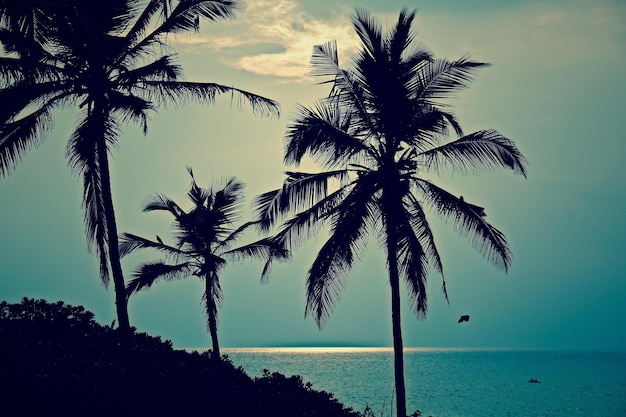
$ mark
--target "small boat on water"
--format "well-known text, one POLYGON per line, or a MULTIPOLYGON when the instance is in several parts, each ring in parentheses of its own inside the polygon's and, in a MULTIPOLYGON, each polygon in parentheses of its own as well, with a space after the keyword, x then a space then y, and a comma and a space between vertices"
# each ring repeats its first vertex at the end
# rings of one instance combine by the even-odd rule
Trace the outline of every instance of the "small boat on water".
POLYGON ((534 378, 532 378, 527 382, 530 383, 540 383, 542 382, 534 378))

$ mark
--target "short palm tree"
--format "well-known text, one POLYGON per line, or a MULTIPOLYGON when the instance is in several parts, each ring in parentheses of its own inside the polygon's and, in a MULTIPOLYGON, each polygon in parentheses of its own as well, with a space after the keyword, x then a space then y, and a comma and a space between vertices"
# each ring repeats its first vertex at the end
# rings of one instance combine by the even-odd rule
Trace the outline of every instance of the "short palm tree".
POLYGON ((111 0, 105 2, 33 0, 19 1, 0 0, 0 43, 5 53, 0 59, 0 159, 0 177, 8 175, 29 151, 41 143, 54 123, 54 110, 71 107, 77 109, 78 121, 66 148, 71 167, 83 178, 83 201, 87 239, 90 250, 95 248, 100 262, 100 277, 106 285, 113 276, 119 329, 130 332, 123 274, 118 253, 117 228, 114 210, 109 169, 109 155, 121 136, 122 123, 139 122, 146 133, 149 113, 165 103, 184 104, 190 102, 213 103, 217 94, 230 93, 249 104, 256 113, 266 115, 279 115, 279 105, 272 100, 231 87, 218 84, 181 81, 183 72, 169 43, 174 35, 199 29, 201 20, 217 21, 234 17, 239 2, 232 0, 111 0))
POLYGON ((161 260, 139 264, 127 286, 127 293, 129 297, 140 290, 149 288, 158 280, 168 280, 196 276, 204 281, 205 287, 203 298, 207 320, 207 327, 212 339, 212 357, 216 359, 220 358, 220 353, 217 330, 218 324, 218 310, 222 302, 222 292, 220 284, 220 273, 229 261, 253 258, 266 260, 261 279, 267 279, 272 261, 289 259, 289 253, 273 239, 266 238, 244 245, 233 247, 246 231, 257 224, 248 222, 236 228, 234 226, 239 219, 243 201, 243 183, 231 177, 224 185, 206 189, 198 186, 189 168, 192 179, 188 195, 193 204, 192 208, 186 212, 176 203, 166 196, 157 194, 146 204, 144 211, 164 210, 174 215, 175 245, 166 245, 158 235, 155 241, 127 233, 120 235, 120 254, 124 256, 138 249, 153 249, 164 253, 173 263, 167 263, 161 260))
MULTIPOLYGON (((427 207, 455 226, 488 260, 506 271, 511 263, 511 253, 503 234, 487 222, 483 209, 445 190, 423 175, 429 171, 452 167, 462 171, 504 168, 525 176, 526 161, 513 142, 494 130, 486 130, 464 135, 457 120, 443 100, 469 85, 476 70, 486 65, 464 57, 455 61, 436 59, 422 46, 414 42, 414 12, 403 10, 392 29, 384 33, 379 22, 364 10, 357 10, 351 21, 361 41, 361 49, 347 69, 339 67, 335 42, 315 47, 312 58, 313 74, 332 78, 332 93, 313 108, 299 107, 295 119, 286 132, 285 163, 297 165, 308 155, 324 169, 319 173, 288 172, 282 188, 258 196, 255 201, 257 218, 269 229, 281 224, 277 236, 290 250, 325 225, 330 225, 330 234, 308 271, 306 286, 307 300, 305 315, 312 314, 321 329, 324 325, 340 297, 349 270, 362 253, 369 235, 376 236, 385 250, 391 291, 393 342, 397 416, 406 417, 406 408, 400 311, 400 279, 405 280, 412 309, 420 319, 427 313, 427 273, 431 267, 443 277, 443 268, 426 212, 427 207), (454 141, 446 139, 449 126, 459 135, 454 141)), ((444 279, 443 292, 448 299, 444 279)))

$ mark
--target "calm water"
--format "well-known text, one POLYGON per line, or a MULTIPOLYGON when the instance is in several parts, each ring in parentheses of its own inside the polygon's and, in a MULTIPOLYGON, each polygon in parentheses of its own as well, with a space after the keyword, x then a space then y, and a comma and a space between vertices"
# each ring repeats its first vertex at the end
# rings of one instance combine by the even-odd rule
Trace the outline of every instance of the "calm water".
MULTIPOLYGON (((446 417, 498 416, 507 417, 571 417, 575 416, 626 417, 626 353, 603 353, 535 351, 419 349, 406 349, 405 354, 405 375, 409 413, 419 408, 423 416, 446 417), (530 378, 541 380, 540 384, 527 383, 530 378)), ((287 375, 301 375, 304 381, 312 383, 314 389, 332 392, 336 399, 362 413, 368 403, 377 416, 389 416, 393 395, 393 353, 389 348, 244 348, 246 349, 223 349, 236 366, 242 366, 250 376, 260 376, 264 368, 287 375)))

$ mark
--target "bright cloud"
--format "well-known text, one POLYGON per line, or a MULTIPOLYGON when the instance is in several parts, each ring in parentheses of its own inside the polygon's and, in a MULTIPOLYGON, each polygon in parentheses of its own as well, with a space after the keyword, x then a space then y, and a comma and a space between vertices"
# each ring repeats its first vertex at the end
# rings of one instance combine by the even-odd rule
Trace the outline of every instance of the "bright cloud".
POLYGON ((290 0, 260 0, 250 3, 246 11, 238 16, 235 22, 224 22, 204 28, 199 35, 176 40, 179 44, 188 50, 197 52, 209 50, 219 53, 221 61, 237 68, 257 74, 303 80, 308 79, 309 63, 313 46, 333 40, 337 41, 339 45, 340 62, 345 62, 356 48, 357 40, 348 18, 350 11, 342 10, 333 20, 319 20, 305 13, 298 2, 290 0), (258 45, 271 45, 281 46, 270 52, 259 50, 258 45))
MULTIPOLYGON (((528 55, 530 59, 548 59, 555 54, 555 46, 561 52, 582 58, 591 51, 582 52, 581 48, 602 49, 617 36, 623 39, 625 23, 624 7, 609 0, 602 0, 592 5, 585 2, 573 1, 567 6, 531 2, 518 6, 515 10, 505 9, 479 15, 432 14, 427 10, 418 12, 417 26, 420 31, 418 39, 424 40, 438 57, 452 51, 450 58, 455 58, 468 51, 479 59, 491 60, 481 52, 497 50, 499 59, 518 59, 520 54, 528 55), (461 28, 465 35, 460 40, 457 35, 461 28)), ((322 20, 307 14, 297 0, 257 0, 249 4, 247 9, 236 20, 206 25, 199 34, 176 40, 187 52, 196 53, 212 52, 221 63, 252 73, 309 82, 309 63, 313 46, 335 39, 339 44, 340 63, 345 64, 358 46, 358 41, 349 21, 352 9, 339 7, 334 18, 322 20)), ((397 11, 386 15, 376 15, 384 22, 392 22, 397 16, 397 11)))

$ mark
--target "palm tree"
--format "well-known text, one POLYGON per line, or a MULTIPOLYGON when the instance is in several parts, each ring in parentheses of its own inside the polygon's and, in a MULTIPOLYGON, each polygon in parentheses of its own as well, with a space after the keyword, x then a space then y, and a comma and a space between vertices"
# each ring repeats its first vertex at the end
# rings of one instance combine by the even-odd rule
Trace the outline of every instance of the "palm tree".
POLYGON ((6 53, 0 59, 0 143, 0 177, 8 175, 29 151, 40 144, 54 124, 53 117, 55 110, 72 106, 78 110, 78 121, 67 145, 67 155, 73 170, 83 177, 83 201, 86 231, 89 249, 95 249, 99 257, 101 278, 105 286, 113 276, 119 329, 126 333, 130 331, 124 281, 118 250, 117 232, 109 171, 109 154, 120 139, 122 123, 139 122, 146 134, 149 113, 165 103, 184 104, 190 102, 213 103, 217 94, 229 93, 250 104, 255 114, 279 116, 279 106, 275 101, 238 89, 218 84, 181 81, 183 74, 173 49, 168 43, 173 35, 199 29, 200 20, 217 21, 234 17, 239 2, 232 0, 112 0, 104 2, 88 2, 77 0, 26 0, 22 2, 0 0, 0 43, 6 53))
POLYGON ((224 185, 206 189, 198 186, 189 167, 188 170, 192 179, 188 195, 193 204, 192 208, 186 212, 176 203, 166 196, 157 194, 146 204, 144 211, 160 210, 170 212, 174 217, 175 245, 166 245, 158 235, 155 241, 127 233, 120 235, 120 254, 124 256, 138 249, 150 248, 162 252, 174 262, 170 264, 160 260, 140 264, 133 274, 133 278, 127 285, 127 293, 129 297, 140 290, 150 288, 156 281, 183 278, 193 275, 203 280, 205 285, 203 298, 207 320, 207 327, 212 339, 212 358, 220 359, 220 353, 217 330, 218 324, 217 315, 223 299, 220 283, 220 273, 230 260, 242 260, 250 258, 264 259, 266 263, 261 276, 261 280, 266 280, 270 271, 271 261, 275 259, 282 260, 288 259, 289 253, 270 237, 236 247, 232 247, 247 229, 257 225, 252 222, 248 222, 234 229, 235 223, 239 220, 243 198, 243 183, 231 177, 224 185))
POLYGON ((312 108, 300 107, 286 134, 285 163, 298 165, 306 156, 313 158, 323 170, 317 173, 289 172, 282 188, 258 196, 255 200, 255 214, 268 230, 284 221, 276 237, 291 250, 326 224, 331 231, 308 271, 306 283, 307 299, 305 315, 312 314, 321 330, 340 297, 349 270, 362 254, 369 236, 375 235, 385 249, 391 296, 397 416, 406 416, 406 410, 400 308, 400 279, 405 280, 412 309, 419 318, 424 318, 427 311, 427 273, 431 267, 442 276, 444 295, 447 299, 442 263, 426 213, 427 206, 454 226, 459 233, 469 239, 475 248, 496 266, 506 271, 511 263, 511 253, 504 235, 487 222, 482 208, 467 202, 442 188, 424 176, 427 172, 447 168, 455 168, 461 171, 504 168, 525 176, 526 161, 513 142, 494 130, 486 130, 464 135, 458 122, 445 103, 445 99, 468 86, 477 70, 486 65, 465 56, 455 61, 436 59, 421 45, 414 42, 414 12, 402 10, 392 30, 384 32, 379 22, 366 11, 357 9, 351 21, 361 41, 361 49, 347 69, 339 67, 335 42, 314 47, 312 59, 313 75, 332 78, 331 93, 312 108), (447 139, 450 126, 459 136, 453 140, 447 139))

